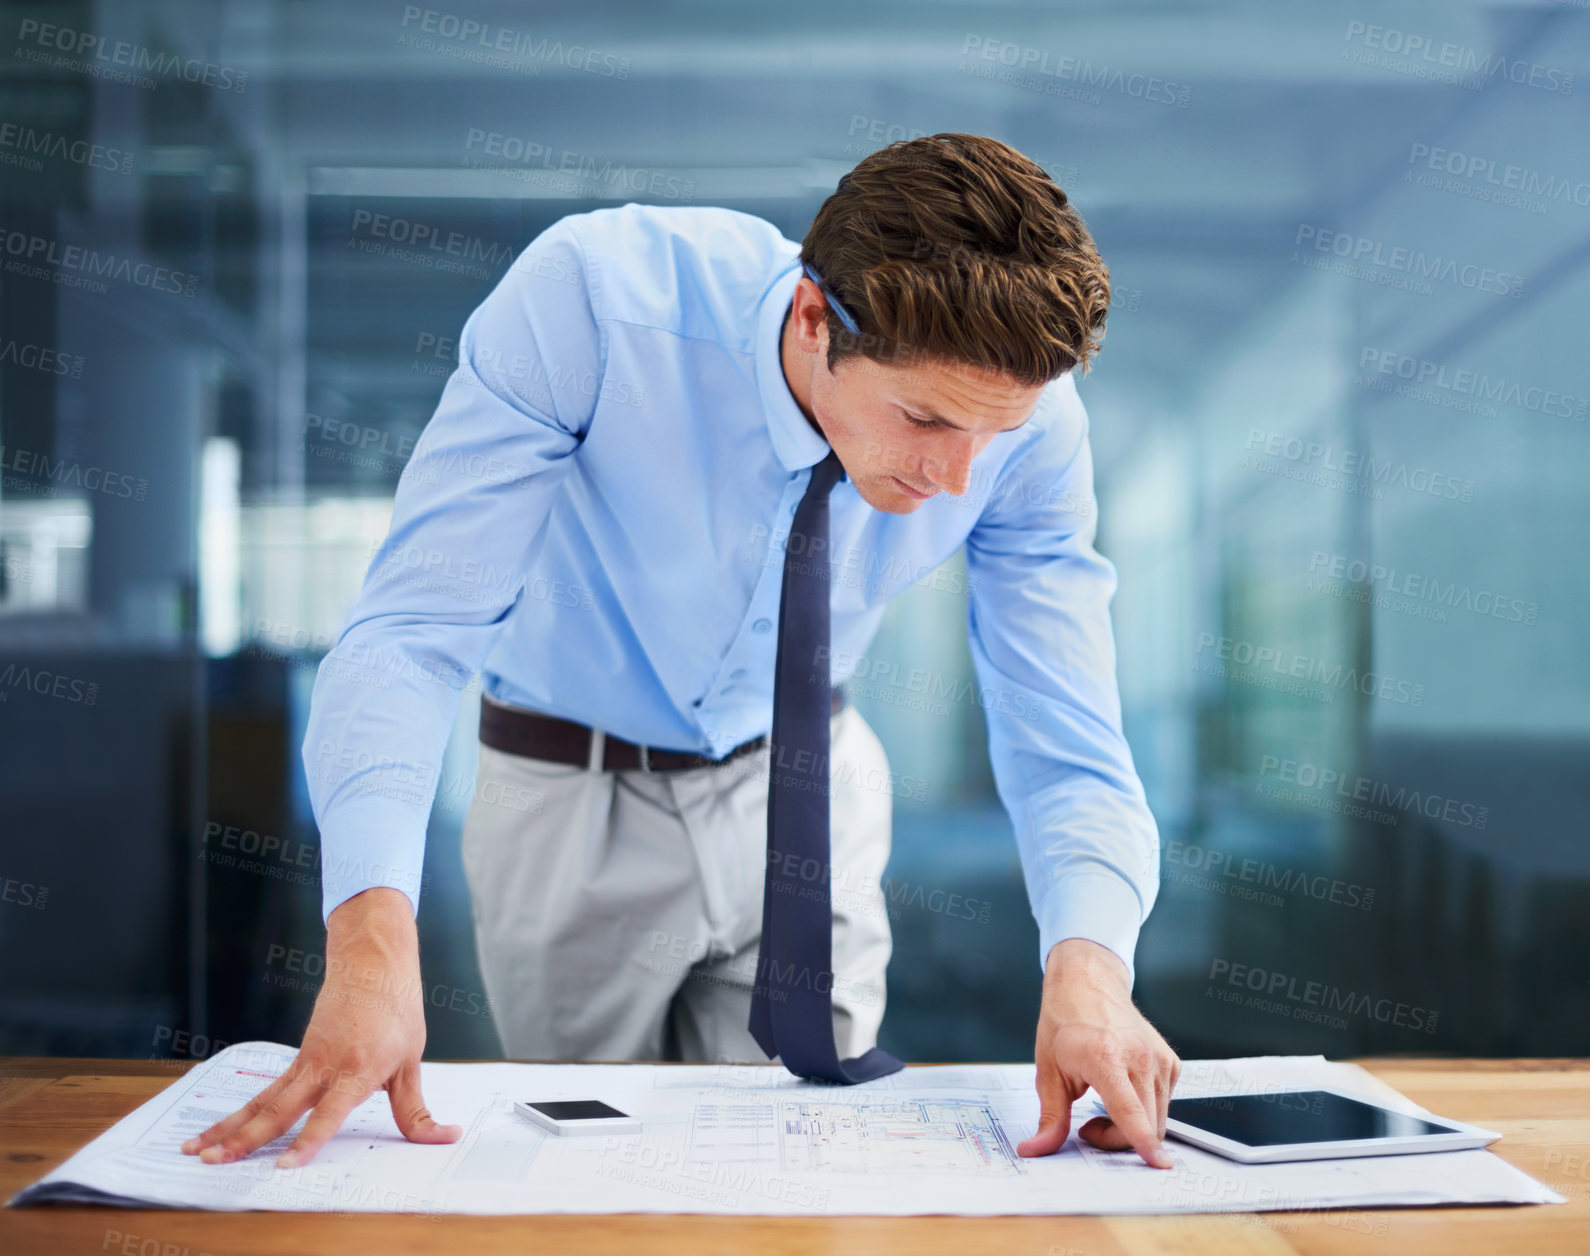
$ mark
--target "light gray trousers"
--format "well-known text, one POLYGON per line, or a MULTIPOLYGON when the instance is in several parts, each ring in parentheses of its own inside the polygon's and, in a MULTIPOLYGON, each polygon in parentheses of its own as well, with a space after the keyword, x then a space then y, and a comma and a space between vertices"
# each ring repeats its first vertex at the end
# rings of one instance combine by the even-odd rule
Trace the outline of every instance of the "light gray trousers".
MULTIPOLYGON (((506 1058, 542 1060, 669 1060, 764 1063, 769 1059, 747 1030, 758 954, 767 852, 768 746, 723 765, 667 772, 604 771, 511 755, 481 744, 475 796, 462 833, 463 863, 470 889, 480 967, 506 1058)), ((892 813, 891 779, 883 746, 858 711, 848 704, 832 719, 830 764, 834 1027, 841 1059, 874 1047, 885 1005, 885 972, 893 944, 880 881, 889 856, 892 813)))

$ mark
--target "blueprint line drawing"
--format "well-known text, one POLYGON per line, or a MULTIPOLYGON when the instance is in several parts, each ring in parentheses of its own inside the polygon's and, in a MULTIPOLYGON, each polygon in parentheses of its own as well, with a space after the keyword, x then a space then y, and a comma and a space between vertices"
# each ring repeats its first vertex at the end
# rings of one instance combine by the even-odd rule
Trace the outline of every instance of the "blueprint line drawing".
POLYGON ((807 1169, 852 1172, 947 1172, 1016 1173, 1022 1169, 1014 1148, 987 1102, 959 1099, 910 1101, 863 1105, 809 1102, 780 1104, 778 1126, 783 1167, 790 1171, 807 1169))
POLYGON ((773 1166, 784 1172, 899 1173, 937 1172, 998 1174, 1021 1173, 1025 1167, 988 1101, 954 1098, 907 1100, 892 1097, 853 1102, 784 1098, 771 1103, 699 1103, 692 1122, 689 1153, 692 1160, 735 1161, 773 1166))

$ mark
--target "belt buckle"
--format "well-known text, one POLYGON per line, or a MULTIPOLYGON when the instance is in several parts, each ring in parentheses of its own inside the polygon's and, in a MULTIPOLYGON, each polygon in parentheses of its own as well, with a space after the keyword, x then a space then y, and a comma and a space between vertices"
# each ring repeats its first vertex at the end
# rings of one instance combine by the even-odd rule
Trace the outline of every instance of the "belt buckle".
POLYGON ((653 772, 649 758, 649 749, 647 745, 642 744, 637 747, 638 751, 639 763, 640 770, 649 773, 653 772))

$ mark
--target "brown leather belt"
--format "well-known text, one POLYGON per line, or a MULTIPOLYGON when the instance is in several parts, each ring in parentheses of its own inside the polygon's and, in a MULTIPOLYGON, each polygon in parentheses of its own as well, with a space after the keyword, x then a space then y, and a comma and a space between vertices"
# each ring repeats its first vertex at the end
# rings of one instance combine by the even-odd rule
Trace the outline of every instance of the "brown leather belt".
MULTIPOLYGON (((593 731, 589 726, 521 708, 503 705, 483 696, 479 734, 481 743, 508 754, 585 767, 591 763, 593 731)), ((669 771, 720 765, 760 749, 769 742, 767 734, 743 743, 717 761, 696 753, 640 746, 607 733, 603 740, 601 770, 606 771, 626 770, 669 771)), ((842 686, 832 690, 831 712, 837 715, 846 702, 842 686)))

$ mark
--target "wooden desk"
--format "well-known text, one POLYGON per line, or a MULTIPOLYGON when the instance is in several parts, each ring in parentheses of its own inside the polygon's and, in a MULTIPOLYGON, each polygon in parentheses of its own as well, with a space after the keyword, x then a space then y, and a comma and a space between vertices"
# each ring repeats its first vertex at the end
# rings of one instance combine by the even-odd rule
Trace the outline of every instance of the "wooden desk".
MULTIPOLYGON (((1571 1199, 1568 1205, 1139 1217, 829 1218, 621 1215, 497 1217, 198 1212, 49 1207, 0 1210, 0 1254, 134 1253, 138 1256, 283 1256, 445 1253, 461 1256, 575 1250, 589 1256, 695 1256, 699 1253, 899 1253, 903 1256, 959 1256, 990 1251, 1009 1256, 1197 1256, 1287 1256, 1291 1254, 1494 1256, 1582 1256, 1590 1251, 1590 1060, 1400 1060, 1357 1061, 1430 1110, 1502 1132, 1496 1153, 1571 1199)), ((0 1058, 0 1192, 7 1199, 174 1080, 183 1065, 151 1061, 0 1058)))

